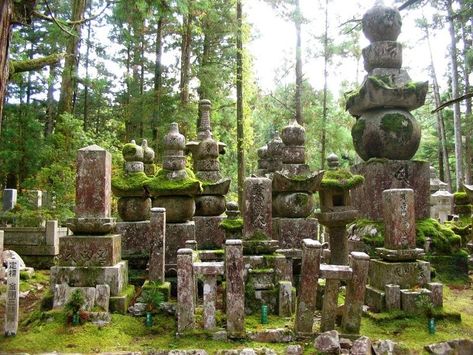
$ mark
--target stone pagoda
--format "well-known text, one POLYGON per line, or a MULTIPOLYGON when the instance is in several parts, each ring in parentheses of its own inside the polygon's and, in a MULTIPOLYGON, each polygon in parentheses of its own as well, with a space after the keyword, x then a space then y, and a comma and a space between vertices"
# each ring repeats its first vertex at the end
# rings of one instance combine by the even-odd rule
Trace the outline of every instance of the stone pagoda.
POLYGON ((410 112, 423 105, 428 88, 428 82, 412 82, 406 70, 402 69, 402 46, 397 40, 400 33, 402 23, 400 14, 397 9, 385 6, 379 1, 364 14, 362 21, 363 32, 371 44, 363 49, 364 66, 368 73, 359 89, 347 94, 347 111, 357 119, 352 129, 352 136, 355 149, 364 162, 353 167, 351 171, 365 177, 365 182, 360 188, 353 190, 353 200, 362 217, 374 220, 382 220, 382 191, 391 188, 413 188, 415 195, 415 207, 416 219, 429 218, 429 166, 428 162, 411 161, 418 148, 421 136, 420 126, 410 112))
POLYGON ((282 129, 281 137, 283 145, 281 150, 282 164, 279 169, 272 174, 272 189, 273 199, 272 204, 273 226, 273 238, 279 241, 280 247, 286 249, 301 249, 303 239, 308 238, 317 239, 317 220, 310 217, 314 208, 313 193, 318 189, 323 176, 323 172, 310 172, 309 166, 305 162, 305 129, 294 119, 291 123, 282 129))
POLYGON ((70 293, 77 288, 86 296, 88 308, 93 308, 95 304, 107 310, 126 312, 127 296, 122 292, 127 285, 128 279, 128 271, 127 262, 121 260, 121 236, 117 234, 110 234, 115 224, 115 219, 111 217, 111 154, 97 145, 92 145, 79 150, 77 157, 76 190, 76 217, 68 221, 68 226, 75 235, 60 237, 60 252, 57 266, 51 267, 51 283, 54 293, 54 305, 58 307, 64 305, 70 293))
POLYGON ((330 264, 343 265, 348 265, 348 238, 346 232, 346 225, 352 222, 358 216, 358 211, 353 207, 350 193, 353 188, 362 184, 364 180, 362 176, 352 174, 347 170, 339 167, 339 160, 337 156, 332 153, 327 158, 328 171, 326 171, 320 185, 319 191, 321 212, 317 214, 317 218, 320 224, 324 225, 329 236, 330 256, 330 264))
POLYGON ((424 254, 424 250, 416 247, 416 226, 414 208, 414 191, 410 189, 391 189, 383 191, 383 210, 385 229, 384 247, 376 249, 381 259, 371 259, 369 269, 369 284, 366 291, 366 304, 377 311, 401 309, 409 313, 416 313, 416 301, 421 294, 426 294, 430 296, 434 306, 442 306, 442 284, 430 282, 430 263, 416 259, 424 254))
POLYGON ((220 248, 224 245, 225 237, 224 231, 218 227, 224 218, 223 214, 226 206, 225 196, 228 192, 230 185, 231 179, 227 178, 222 178, 218 159, 220 154, 224 154, 225 144, 217 141, 213 139, 210 118, 211 101, 202 99, 199 103, 199 109, 201 116, 198 125, 197 140, 188 142, 186 146, 187 150, 192 154, 194 171, 197 179, 202 180, 202 191, 200 195, 195 196, 196 211, 193 219, 196 227, 196 240, 200 249, 211 248, 211 249, 220 248))
POLYGON ((195 240, 195 224, 192 220, 196 209, 194 196, 201 193, 201 184, 192 171, 186 167, 186 157, 184 153, 186 147, 185 138, 179 131, 178 123, 172 123, 169 132, 164 138, 164 151, 162 169, 158 171, 154 177, 148 180, 145 186, 153 198, 152 207, 161 207, 166 209, 166 271, 176 270, 177 250, 184 247, 187 240, 195 240))

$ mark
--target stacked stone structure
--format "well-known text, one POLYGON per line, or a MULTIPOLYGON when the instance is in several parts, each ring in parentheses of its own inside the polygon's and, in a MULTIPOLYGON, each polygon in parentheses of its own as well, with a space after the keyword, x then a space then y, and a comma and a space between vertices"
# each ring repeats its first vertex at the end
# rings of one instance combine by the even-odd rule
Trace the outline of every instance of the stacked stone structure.
POLYGON ((409 112, 423 105, 428 87, 428 82, 413 82, 406 71, 402 67, 402 46, 397 40, 402 24, 401 17, 397 9, 385 6, 381 3, 376 3, 374 7, 368 10, 363 17, 362 22, 363 32, 370 42, 369 46, 363 49, 364 65, 368 73, 359 90, 347 94, 347 109, 357 120, 352 129, 353 142, 358 155, 367 162, 353 166, 352 171, 365 177, 365 184, 352 192, 356 208, 365 219, 382 220, 382 191, 391 188, 411 188, 415 191, 416 211, 416 219, 429 218, 429 163, 410 160, 417 151, 421 137, 420 126, 409 112))
POLYGON ((227 178, 222 178, 218 158, 220 154, 224 154, 225 144, 217 141, 213 139, 210 117, 211 102, 208 100, 201 100, 199 104, 199 109, 201 116, 198 124, 197 141, 192 141, 187 143, 186 147, 192 155, 194 171, 197 178, 203 182, 202 191, 200 195, 195 196, 196 210, 193 220, 196 227, 196 240, 200 248, 221 248, 224 243, 225 238, 225 234, 223 230, 219 228, 219 224, 222 222, 226 204, 225 197, 229 190, 231 179, 227 178))
POLYGON ((91 289, 107 289, 108 293, 101 298, 105 297, 105 304, 109 304, 112 311, 126 312, 127 295, 121 294, 128 282, 128 271, 127 262, 121 260, 121 236, 117 234, 110 234, 114 227, 115 219, 111 217, 111 154, 97 145, 92 145, 79 150, 77 157, 76 192, 76 217, 68 221, 68 226, 75 235, 60 237, 59 246, 60 252, 58 260, 58 265, 51 268, 51 286, 54 292, 54 304, 64 304, 64 300, 60 296, 68 293, 63 290, 75 287, 83 289, 85 294, 91 289))

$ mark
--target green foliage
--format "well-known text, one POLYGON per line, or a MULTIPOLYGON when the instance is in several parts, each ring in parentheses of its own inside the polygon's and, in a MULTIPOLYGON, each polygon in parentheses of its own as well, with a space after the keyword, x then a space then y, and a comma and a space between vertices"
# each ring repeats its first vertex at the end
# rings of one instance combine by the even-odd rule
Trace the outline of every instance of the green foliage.
POLYGON ((415 303, 420 313, 425 315, 426 317, 430 318, 433 316, 434 312, 434 306, 431 299, 429 295, 425 294, 420 294, 416 299, 415 303))
POLYGON ((157 310, 164 301, 165 297, 159 283, 153 282, 148 282, 146 286, 142 291, 141 298, 142 302, 146 303, 147 311, 157 310))
POLYGON ((353 175, 349 170, 345 169, 337 169, 335 170, 326 170, 324 173, 323 178, 320 185, 322 189, 334 189, 349 190, 354 188, 364 182, 364 177, 360 175, 353 175))
POLYGON ((85 305, 85 299, 82 293, 79 289, 77 289, 71 293, 66 303, 65 304, 64 309, 67 313, 72 314, 78 313, 81 308, 85 305))

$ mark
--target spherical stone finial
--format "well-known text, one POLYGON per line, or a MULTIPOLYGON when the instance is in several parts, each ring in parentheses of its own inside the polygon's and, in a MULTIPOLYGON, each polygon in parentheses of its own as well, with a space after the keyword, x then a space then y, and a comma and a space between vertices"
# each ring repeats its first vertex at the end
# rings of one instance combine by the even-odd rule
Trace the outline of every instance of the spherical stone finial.
POLYGON ((185 138, 181 133, 180 135, 178 124, 174 122, 175 123, 171 123, 169 132, 168 133, 164 138, 164 144, 165 150, 172 151, 183 151, 185 148, 185 138))
POLYGON ((385 41, 396 41, 401 31, 402 21, 399 11, 395 8, 386 6, 381 2, 378 2, 364 14, 362 20, 362 26, 364 35, 370 42, 385 41))
POLYGON ((283 128, 282 133, 282 140, 285 146, 303 146, 305 143, 305 131, 304 127, 299 124, 295 118, 290 124, 283 128))
POLYGON ((268 146, 266 145, 263 146, 257 149, 257 154, 259 159, 267 159, 268 157, 268 146))
POLYGON ((226 203, 226 207, 227 211, 238 211, 239 209, 238 203, 234 201, 229 201, 226 203))
POLYGON ((332 170, 336 170, 339 166, 339 159, 337 155, 333 153, 332 153, 328 155, 326 159, 328 167, 332 170))

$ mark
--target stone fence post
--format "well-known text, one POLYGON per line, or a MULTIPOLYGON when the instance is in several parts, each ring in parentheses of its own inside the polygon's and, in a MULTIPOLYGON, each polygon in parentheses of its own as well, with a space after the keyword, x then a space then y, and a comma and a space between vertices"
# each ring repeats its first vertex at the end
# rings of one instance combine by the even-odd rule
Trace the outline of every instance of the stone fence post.
POLYGON ((16 335, 18 329, 19 313, 19 297, 20 275, 20 264, 19 260, 13 259, 9 259, 7 262, 7 290, 6 294, 5 315, 5 325, 4 323, 5 336, 12 336, 16 335))
POLYGON ((243 250, 242 240, 230 239, 225 242, 225 263, 226 285, 226 304, 227 326, 227 336, 230 338, 243 338, 245 335, 245 294, 244 273, 243 250))
POLYGON ((152 237, 151 249, 149 261, 149 281, 156 281, 165 282, 165 249, 166 241, 165 243, 166 223, 166 212, 165 208, 151 208, 150 228, 152 237))
POLYGON ((188 330, 194 329, 194 313, 195 309, 194 298, 194 292, 193 259, 193 250, 186 248, 182 248, 177 251, 177 307, 178 329, 178 334, 188 330))

